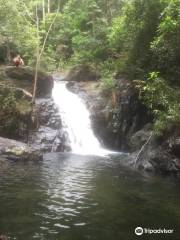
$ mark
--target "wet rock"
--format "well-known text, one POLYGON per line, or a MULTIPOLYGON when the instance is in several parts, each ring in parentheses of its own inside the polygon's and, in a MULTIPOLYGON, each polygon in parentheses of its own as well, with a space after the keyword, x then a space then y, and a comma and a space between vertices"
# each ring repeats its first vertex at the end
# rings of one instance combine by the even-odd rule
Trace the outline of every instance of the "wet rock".
POLYGON ((116 150, 120 149, 127 150, 129 149, 130 139, 133 134, 137 131, 141 129, 149 120, 147 114, 146 108, 139 102, 138 97, 131 87, 129 81, 122 79, 118 79, 117 82, 118 88, 119 89, 107 96, 102 91, 100 83, 96 82, 72 82, 67 84, 68 88, 72 91, 79 94, 84 100, 91 114, 92 126, 96 135, 103 143, 105 147, 111 148, 116 150))
MULTIPOLYGON (((5 72, 6 76, 10 78, 9 81, 12 80, 11 83, 13 83, 18 87, 19 87, 23 88, 32 93, 33 91, 33 85, 34 81, 35 71, 33 68, 29 67, 16 67, 8 66, 10 67, 6 67, 5 72)), ((49 75, 41 71, 38 71, 37 88, 37 97, 41 97, 50 96, 51 94, 54 83, 52 76, 49 75)))
POLYGON ((142 144, 145 144, 150 136, 152 131, 152 124, 146 124, 143 129, 140 130, 134 133, 130 139, 130 143, 129 144, 131 151, 133 151, 139 149, 144 145, 142 144))
POLYGON ((99 83, 95 82, 71 82, 67 84, 68 88, 73 92, 78 94, 85 102, 90 112, 93 129, 96 135, 104 146, 113 149, 121 151, 124 150, 131 152, 127 159, 127 165, 130 165, 142 171, 164 174, 180 174, 180 127, 171 126, 171 128, 167 126, 168 133, 165 133, 160 137, 152 135, 152 118, 148 115, 145 107, 139 102, 138 97, 130 85, 129 82, 119 78, 119 89, 116 93, 116 103, 114 107, 113 102, 112 95, 105 96, 101 92, 99 83))
POLYGON ((39 125, 44 125, 53 129, 60 129, 62 126, 60 116, 58 111, 58 107, 55 104, 52 98, 41 98, 36 100, 36 112, 38 113, 38 117, 39 125))
POLYGON ((29 143, 34 149, 38 149, 42 151, 43 153, 50 152, 61 152, 70 151, 70 147, 67 142, 66 136, 63 130, 61 129, 53 129, 45 126, 41 126, 38 130, 30 134, 29 139, 29 143))
MULTIPOLYGON (((140 149, 131 155, 132 156, 134 157, 135 165, 136 168, 147 171, 150 171, 162 174, 179 174, 180 172, 180 158, 176 155, 176 151, 174 151, 174 150, 171 137, 159 137, 155 135, 153 135, 149 142, 145 141, 145 144, 143 141, 140 149)), ((148 132, 145 134, 149 135, 149 131, 145 129, 141 131, 148 132)), ((178 142, 178 139, 174 139, 173 142, 178 142)))
POLYGON ((42 158, 42 154, 37 150, 30 147, 26 144, 18 141, 5 138, 0 137, 0 154, 3 158, 11 160, 41 160, 42 158))
POLYGON ((58 107, 55 104, 52 98, 40 98, 36 100, 36 111, 38 114, 38 127, 36 130, 30 131, 28 139, 29 144, 35 149, 39 149, 43 152, 59 152, 70 151, 70 147, 68 143, 68 138, 65 132, 62 128, 62 125, 60 116, 58 111, 58 107))
POLYGON ((112 113, 110 120, 109 118, 110 126, 110 130, 115 133, 114 137, 115 140, 113 144, 114 144, 116 148, 120 148, 123 150, 129 150, 129 148, 130 140, 133 134, 141 129, 146 124, 150 121, 150 118, 147 113, 147 110, 144 105, 142 105, 138 98, 138 96, 130 81, 129 81, 125 78, 122 77, 117 79, 117 88, 118 90, 116 92, 112 93, 111 99, 112 113))
POLYGON ((171 153, 172 151, 176 157, 180 158, 180 137, 176 137, 178 138, 174 138, 170 140, 169 139, 168 145, 169 143, 169 148, 171 149, 171 153))

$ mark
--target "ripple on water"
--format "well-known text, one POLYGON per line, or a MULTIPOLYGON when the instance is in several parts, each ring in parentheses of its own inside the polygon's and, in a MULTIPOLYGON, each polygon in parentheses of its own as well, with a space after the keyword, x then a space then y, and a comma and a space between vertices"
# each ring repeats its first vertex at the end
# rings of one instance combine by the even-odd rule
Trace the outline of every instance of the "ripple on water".
MULTIPOLYGON (((91 239, 96 240, 104 239, 102 240, 133 239, 129 232, 132 226, 142 223, 147 225, 151 222, 156 225, 168 226, 170 218, 172 227, 178 231, 180 215, 179 198, 180 200, 180 188, 177 182, 171 183, 160 178, 145 178, 141 175, 128 169, 122 167, 120 163, 120 158, 112 159, 90 156, 81 156, 70 154, 50 154, 45 157, 43 162, 30 164, 26 163, 22 163, 10 164, 5 174, 0 172, 0 223, 1 231, 9 233, 12 239, 25 240, 23 239, 53 240, 57 239, 76 240, 87 240, 91 239)), ((179 235, 178 237, 173 239, 179 239, 179 235)))

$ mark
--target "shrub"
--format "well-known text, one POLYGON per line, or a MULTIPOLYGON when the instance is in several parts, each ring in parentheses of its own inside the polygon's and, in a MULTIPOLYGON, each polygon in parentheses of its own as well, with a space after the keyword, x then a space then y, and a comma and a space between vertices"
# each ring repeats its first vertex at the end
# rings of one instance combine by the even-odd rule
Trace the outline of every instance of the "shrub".
POLYGON ((177 88, 173 88, 168 85, 167 81, 166 81, 162 78, 160 76, 158 72, 151 72, 146 82, 142 81, 138 81, 139 85, 136 84, 140 91, 140 97, 145 104, 153 115, 154 117, 154 128, 156 133, 159 134, 166 128, 169 123, 175 123, 180 122, 180 107, 179 103, 180 95, 180 90, 177 88))

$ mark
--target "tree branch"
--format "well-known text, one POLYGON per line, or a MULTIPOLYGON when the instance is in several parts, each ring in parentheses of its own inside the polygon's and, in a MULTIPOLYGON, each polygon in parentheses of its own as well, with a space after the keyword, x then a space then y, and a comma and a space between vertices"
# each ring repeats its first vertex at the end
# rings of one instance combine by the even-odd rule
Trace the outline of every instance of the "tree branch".
POLYGON ((143 151, 151 139, 153 135, 153 133, 152 131, 148 139, 147 140, 142 146, 136 157, 134 165, 136 166, 137 163, 139 159, 140 155, 143 151))
POLYGON ((56 14, 53 20, 50 25, 48 30, 44 39, 43 45, 40 52, 39 58, 41 58, 42 55, 46 44, 47 40, 49 34, 56 19, 58 14, 58 9, 56 13, 56 14))
POLYGON ((37 4, 36 6, 36 18, 37 34, 38 41, 37 52, 36 64, 35 71, 35 75, 34 84, 33 95, 32 102, 34 103, 35 101, 37 85, 38 71, 39 66, 42 54, 43 54, 44 50, 47 40, 49 34, 55 21, 57 17, 58 13, 59 10, 58 9, 54 18, 49 27, 45 37, 43 43, 41 50, 39 48, 39 21, 37 9, 37 4))

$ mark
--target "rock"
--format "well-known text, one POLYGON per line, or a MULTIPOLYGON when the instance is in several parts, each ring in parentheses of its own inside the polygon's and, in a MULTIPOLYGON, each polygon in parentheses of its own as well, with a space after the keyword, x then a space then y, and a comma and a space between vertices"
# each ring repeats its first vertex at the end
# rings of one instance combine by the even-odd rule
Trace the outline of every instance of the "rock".
POLYGON ((100 76, 93 68, 89 66, 84 64, 85 65, 81 64, 83 65, 77 65, 71 69, 67 75, 65 80, 68 81, 78 81, 76 82, 85 81, 95 81, 99 79, 100 77, 100 76))
MULTIPOLYGON (((30 92, 33 93, 33 85, 34 81, 35 71, 33 68, 29 67, 14 67, 10 66, 5 68, 5 74, 12 80, 14 80, 10 82, 18 87, 25 89, 30 92)), ((49 75, 41 71, 38 71, 37 88, 37 97, 41 97, 50 96, 51 94, 54 83, 52 76, 49 75)))
POLYGON ((101 86, 98 82, 71 82, 67 84, 69 89, 74 92, 79 94, 83 98, 89 109, 91 116, 92 126, 96 135, 103 143, 105 147, 110 148, 117 150, 129 150, 130 144, 130 139, 132 135, 143 127, 149 120, 145 106, 142 105, 138 99, 138 95, 131 88, 130 82, 125 79, 117 79, 118 90, 115 92, 116 102, 114 102, 113 93, 109 95, 105 95, 102 91, 101 86))
MULTIPOLYGON (((37 86, 43 89, 43 98, 40 97, 41 93, 36 100, 35 104, 36 122, 33 124, 31 115, 32 111, 32 94, 27 90, 32 91, 33 70, 28 67, 22 68, 24 67, 17 68, 11 67, 7 67, 5 72, 4 67, 0 67, 2 80, 0 82, 0 97, 6 103, 0 102, 0 117, 1 121, 0 128, 0 135, 5 138, 15 139, 24 142, 28 142, 30 149, 39 152, 64 151, 70 151, 70 146, 67 134, 62 128, 61 120, 58 109, 53 100, 42 87, 46 87, 50 94, 52 87, 51 77, 47 80, 45 74, 38 75, 42 78, 37 80, 44 86, 37 86)), ((9 158, 18 159, 19 157, 17 153, 22 149, 22 156, 29 155, 21 147, 17 149, 13 148, 11 152, 4 152, 5 156, 9 158)), ((1 153, 1 159, 3 158, 1 153)))
MULTIPOLYGON (((41 126, 39 129, 29 136, 29 142, 30 144, 33 148, 41 150, 43 153, 50 152, 63 152, 68 150, 68 146, 66 146, 66 140, 63 134, 63 133, 62 129, 53 129, 45 126, 41 126)), ((69 149, 70 151, 70 148, 69 149)))
POLYGON ((67 84, 69 89, 73 92, 78 94, 84 101, 90 112, 93 129, 96 135, 104 145, 106 147, 122 151, 123 150, 131 152, 125 162, 130 165, 142 171, 161 174, 180 174, 180 127, 167 126, 168 132, 161 137, 155 136, 150 137, 152 132, 151 116, 148 115, 145 107, 139 102, 137 94, 131 88, 129 82, 119 78, 119 92, 117 92, 117 103, 113 107, 111 95, 105 97, 101 92, 99 83, 95 82, 71 82, 67 84), (138 153, 139 155, 137 160, 138 153))
POLYGON ((143 129, 140 130, 134 133, 130 139, 130 141, 129 145, 132 151, 139 149, 144 145, 142 144, 145 144, 151 134, 152 128, 152 124, 146 124, 143 129))
MULTIPOLYGON (((173 150, 172 145, 168 144, 171 140, 170 139, 162 138, 157 136, 153 136, 146 146, 144 148, 142 152, 140 153, 136 163, 136 167, 139 169, 147 171, 151 171, 162 174, 179 174, 180 172, 180 159, 175 153, 173 150)), ((131 154, 136 156, 135 157, 138 155, 139 151, 137 151, 135 155, 135 153, 131 154)), ((176 142, 175 139, 174 142, 176 142)), ((148 135, 148 130, 147 133, 148 135)), ((178 138, 177 141, 178 143, 178 138)))
POLYGON ((28 146, 27 144, 14 140, 9 139, 0 137, 0 155, 6 159, 13 160, 41 160, 42 158, 42 156, 41 152, 28 146))
POLYGON ((180 137, 176 137, 178 138, 174 138, 170 140, 169 141, 169 146, 171 150, 176 157, 180 158, 180 137))
POLYGON ((110 131, 115 133, 114 138, 115 139, 113 144, 117 148, 119 148, 126 151, 129 150, 130 146, 130 140, 133 134, 141 129, 146 124, 150 121, 150 117, 148 116, 146 107, 139 101, 138 96, 130 81, 129 81, 125 78, 121 77, 116 80, 117 82, 117 90, 114 95, 112 92, 111 100, 112 112, 111 117, 109 120, 110 124, 109 129, 110 127, 110 131), (115 100, 115 104, 113 103, 115 100))
POLYGON ((30 130, 28 141, 29 143, 33 148, 41 150, 43 152, 47 152, 70 151, 70 147, 68 143, 67 135, 63 129, 62 130, 62 125, 60 116, 58 112, 58 109, 54 102, 52 98, 40 98, 36 100, 36 111, 38 114, 38 129, 31 131, 30 130))

